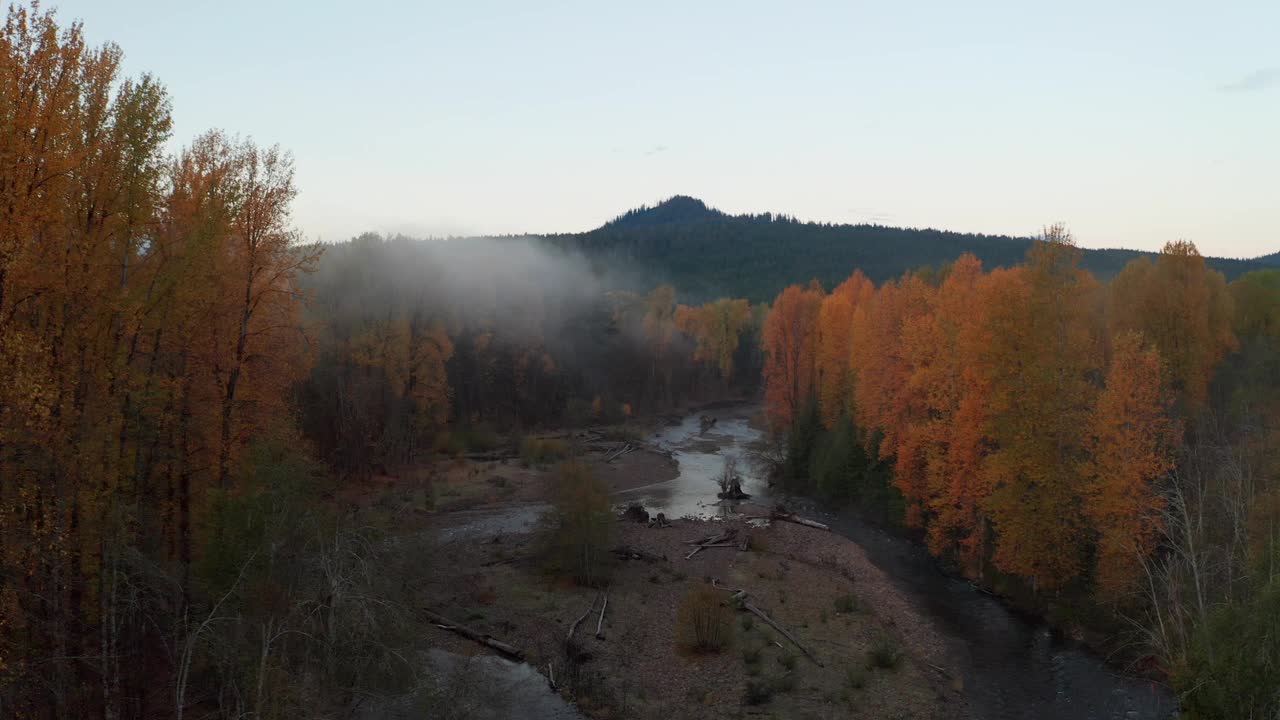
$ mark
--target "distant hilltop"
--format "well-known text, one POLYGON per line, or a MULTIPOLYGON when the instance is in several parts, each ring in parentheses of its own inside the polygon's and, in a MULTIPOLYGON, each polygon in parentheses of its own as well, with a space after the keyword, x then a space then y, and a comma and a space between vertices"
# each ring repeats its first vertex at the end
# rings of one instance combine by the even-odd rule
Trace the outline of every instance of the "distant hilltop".
MULTIPOLYGON (((964 253, 974 253, 988 268, 1021 263, 1033 238, 879 226, 806 222, 778 213, 730 215, 689 196, 677 195, 655 205, 631 209, 596 229, 581 233, 550 235, 547 240, 566 249, 579 251, 596 261, 631 270, 647 283, 664 282, 673 284, 689 299, 734 296, 760 301, 769 300, 786 285, 815 278, 830 289, 857 268, 879 283, 920 267, 941 267, 964 253)), ((1134 258, 1155 253, 1121 249, 1083 249, 1082 265, 1101 279, 1110 278, 1134 258)), ((1208 263, 1231 280, 1249 271, 1280 267, 1280 252, 1249 260, 1209 257, 1208 263)))

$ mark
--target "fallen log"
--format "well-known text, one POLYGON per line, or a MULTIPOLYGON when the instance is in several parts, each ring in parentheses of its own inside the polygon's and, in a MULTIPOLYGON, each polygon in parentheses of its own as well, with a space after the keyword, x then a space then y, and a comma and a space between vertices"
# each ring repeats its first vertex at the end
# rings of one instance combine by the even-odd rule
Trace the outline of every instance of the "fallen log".
POLYGON ((733 596, 733 598, 740 601, 743 608, 751 612, 760 618, 797 646, 808 658, 820 667, 823 667, 822 663, 796 638, 787 630, 761 610, 747 600, 745 591, 740 591, 733 596))
POLYGON ((815 521, 806 519, 792 513, 775 511, 768 515, 763 515, 747 516, 746 520, 760 520, 785 521, 825 531, 830 531, 830 527, 822 523, 815 521))
POLYGON ((608 601, 608 597, 606 593, 604 596, 604 602, 601 609, 597 626, 596 634, 596 638, 600 640, 604 640, 604 636, 602 626, 603 621, 607 607, 608 601))
POLYGON ((750 541, 750 535, 749 531, 743 533, 739 540, 738 547, 739 551, 745 552, 749 547, 750 541))
POLYGON ((668 559, 665 555, 661 556, 628 546, 624 545, 613 548, 612 553, 623 559, 638 559, 650 562, 667 561, 668 559))
POLYGON ((598 595, 593 601, 592 605, 572 624, 566 638, 566 648, 567 650, 578 625, 591 613, 595 606, 598 595))
POLYGON ((422 613, 433 623, 443 629, 450 630, 481 644, 496 650, 514 659, 521 660, 525 656, 522 651, 487 634, 475 630, 450 620, 425 608, 422 613))
POLYGON ((700 539, 688 541, 685 542, 686 545, 702 545, 712 543, 722 542, 736 536, 736 528, 729 528, 718 534, 704 537, 700 539))

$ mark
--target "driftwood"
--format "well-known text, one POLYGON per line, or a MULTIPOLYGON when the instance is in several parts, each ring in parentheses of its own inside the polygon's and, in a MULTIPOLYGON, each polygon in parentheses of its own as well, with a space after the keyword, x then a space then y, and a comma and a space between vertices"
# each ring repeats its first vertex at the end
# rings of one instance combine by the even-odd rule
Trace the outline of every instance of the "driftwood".
POLYGON ((512 556, 510 557, 494 559, 480 564, 481 567, 488 567, 516 562, 525 559, 526 556, 512 556))
POLYGON ((618 458, 634 450, 636 448, 630 443, 625 443, 606 455, 603 461, 605 464, 611 463, 618 458))
POLYGON ((739 551, 745 551, 749 548, 750 542, 750 535, 749 531, 743 533, 739 540, 738 546, 739 551))
POLYGON ((690 559, 699 552, 704 549, 710 547, 736 547, 736 543, 731 542, 727 543, 725 541, 731 540, 735 537, 737 532, 736 528, 729 528, 717 535, 701 539, 687 544, 692 544, 697 546, 685 557, 686 560, 690 559))
POLYGON ((758 520, 785 521, 825 531, 831 531, 829 526, 819 522, 803 518, 793 513, 775 510, 768 515, 760 516, 747 516, 747 520, 758 520))
POLYGON ((577 627, 594 609, 598 596, 593 599, 592 605, 571 625, 566 638, 566 650, 569 646, 577 627))
POLYGON ((423 614, 432 622, 441 628, 455 632, 515 659, 523 659, 524 653, 520 650, 506 643, 500 641, 485 633, 480 632, 450 620, 429 610, 422 610, 423 614))
POLYGON ((607 607, 608 601, 607 592, 604 596, 604 601, 600 613, 596 633, 596 638, 600 640, 604 640, 604 636, 602 626, 603 621, 607 607))
POLYGON ((555 683, 554 674, 554 670, 552 662, 548 662, 548 683, 550 688, 553 692, 557 691, 557 687, 555 683))
POLYGON ((669 559, 665 555, 661 556, 625 545, 614 547, 612 553, 622 559, 638 559, 650 562, 666 561, 669 559))
POLYGON ((740 602, 743 608, 759 617, 765 622, 794 644, 812 661, 820 667, 823 667, 822 663, 796 638, 786 629, 749 601, 745 590, 739 590, 732 596, 733 600, 740 602))
POLYGON ((468 459, 479 461, 499 461, 503 460, 514 459, 518 457, 518 453, 508 449, 469 453, 464 456, 468 459))

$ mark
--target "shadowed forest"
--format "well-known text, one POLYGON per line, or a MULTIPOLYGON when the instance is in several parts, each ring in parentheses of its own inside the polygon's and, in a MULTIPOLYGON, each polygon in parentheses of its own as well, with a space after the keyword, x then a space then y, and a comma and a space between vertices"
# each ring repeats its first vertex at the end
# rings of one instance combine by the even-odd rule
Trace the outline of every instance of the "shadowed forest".
MULTIPOLYGON (((607 548, 617 536, 616 501, 577 463, 572 430, 638 444, 637 426, 714 403, 763 401, 765 445, 757 457, 779 491, 861 513, 926 546, 944 568, 1071 633, 1104 635, 1119 670, 1167 682, 1190 719, 1280 716, 1280 274, 1275 255, 1250 261, 1203 258, 1191 242, 1173 239, 1159 254, 1081 249, 1059 225, 1029 239, 722 215, 687 197, 634 211, 584 235, 427 240, 369 234, 332 245, 307 244, 293 228, 294 158, 285 150, 216 130, 172 150, 172 99, 155 76, 122 77, 120 48, 88 46, 80 27, 33 5, 8 11, 0 47, 0 716, 20 718, 242 718, 355 717, 419 687, 424 639, 447 625, 422 614, 442 553, 398 511, 382 516, 361 504, 372 483, 410 482, 427 520, 444 505, 445 469, 509 456, 556 479, 545 570, 570 588, 608 585, 607 548)), ((689 654, 720 652, 721 588, 697 580, 677 619, 689 654)), ((587 717, 630 716, 577 674, 559 681, 587 717)), ((900 652, 878 636, 865 672, 892 673, 900 652)), ((748 680, 740 709, 794 689, 748 680)), ((464 717, 460 705, 436 696, 421 716, 464 717)), ((854 615, 855 602, 839 595, 820 617, 854 615)), ((869 692, 851 669, 843 693, 869 692)))

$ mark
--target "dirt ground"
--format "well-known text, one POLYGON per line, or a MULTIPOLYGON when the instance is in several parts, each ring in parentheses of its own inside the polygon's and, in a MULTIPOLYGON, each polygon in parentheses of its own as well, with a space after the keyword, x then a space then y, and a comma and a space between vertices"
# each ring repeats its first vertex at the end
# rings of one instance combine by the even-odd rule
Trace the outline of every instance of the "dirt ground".
MULTIPOLYGON (((785 522, 752 528, 743 520, 721 521, 678 520, 661 529, 619 520, 615 545, 626 545, 667 559, 619 561, 606 591, 609 605, 597 640, 600 591, 575 586, 544 573, 534 557, 539 514, 545 507, 551 471, 498 462, 448 461, 422 477, 387 482, 382 492, 412 510, 396 509, 396 517, 414 516, 417 522, 402 524, 406 531, 435 533, 439 543, 427 559, 430 569, 416 595, 438 613, 523 649, 527 661, 546 675, 550 664, 561 693, 589 717, 688 718, 790 717, 807 718, 966 718, 960 690, 943 664, 940 641, 855 544, 833 534, 785 522), (677 608, 687 593, 714 580, 718 587, 747 590, 749 600, 796 636, 818 659, 813 663, 789 640, 743 609, 732 609, 730 644, 718 654, 694 654, 681 646, 677 637, 677 608), (688 559, 689 541, 730 528, 751 534, 750 549, 709 548, 688 559), (595 609, 578 629, 572 651, 566 654, 566 635, 572 623, 593 605, 595 609), (878 648, 883 661, 874 663, 872 651, 878 648), (424 509, 433 496, 435 511, 424 509)), ((672 478, 676 466, 658 452, 632 452, 608 466, 594 458, 596 473, 614 490, 672 478)), ((462 655, 486 654, 492 651, 455 633, 429 626, 429 644, 462 655)))

